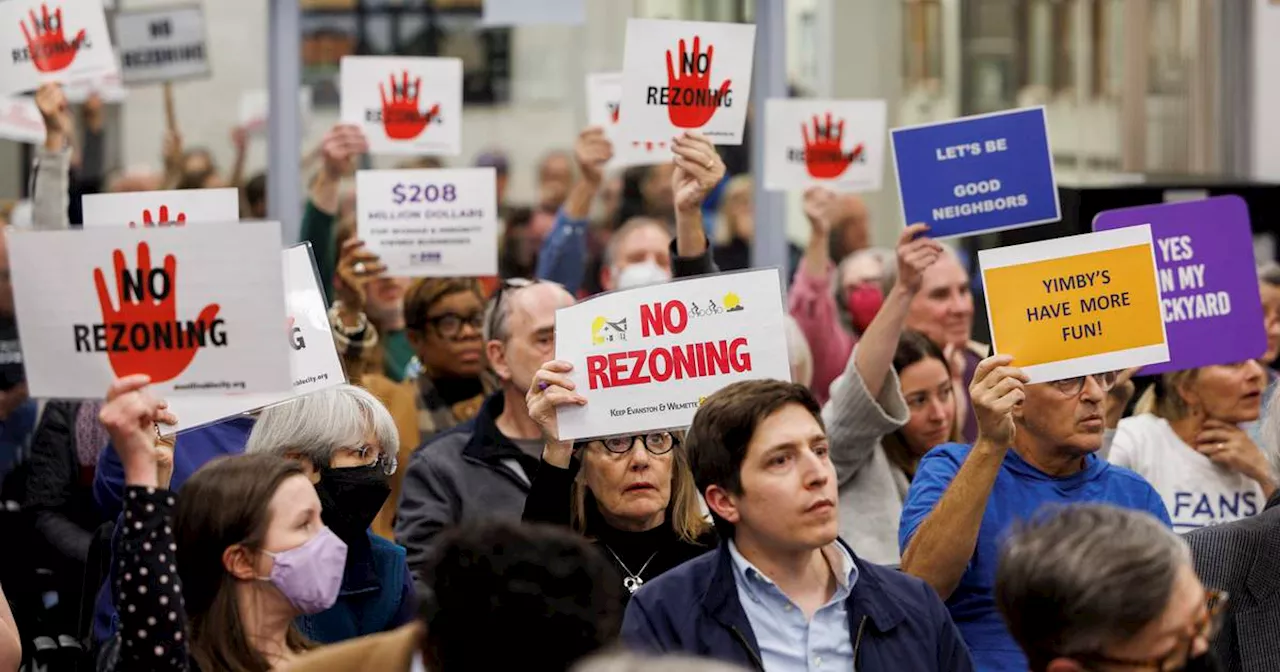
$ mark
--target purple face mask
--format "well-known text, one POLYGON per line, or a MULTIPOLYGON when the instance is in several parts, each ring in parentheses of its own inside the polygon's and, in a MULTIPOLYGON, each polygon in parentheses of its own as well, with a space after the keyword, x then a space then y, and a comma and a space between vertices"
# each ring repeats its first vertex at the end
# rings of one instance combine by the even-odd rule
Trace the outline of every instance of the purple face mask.
POLYGON ((274 565, 269 576, 259 578, 271 582, 302 614, 314 614, 328 609, 336 602, 344 575, 347 545, 326 526, 314 537, 296 548, 276 553, 263 551, 274 558, 274 565))

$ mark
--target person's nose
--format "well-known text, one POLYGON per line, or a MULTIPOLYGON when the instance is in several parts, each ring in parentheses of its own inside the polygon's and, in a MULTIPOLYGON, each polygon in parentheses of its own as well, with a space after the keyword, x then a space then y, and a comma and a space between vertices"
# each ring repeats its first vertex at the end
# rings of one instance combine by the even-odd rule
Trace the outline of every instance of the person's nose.
POLYGON ((1097 375, 1090 375, 1085 377, 1085 382, 1081 394, 1081 400, 1096 404, 1100 404, 1104 400, 1105 394, 1097 375))
POLYGON ((1261 364, 1256 360, 1249 360, 1246 364, 1246 373, 1248 380, 1259 382, 1265 380, 1265 374, 1261 364))
POLYGON ((927 407, 927 419, 931 421, 943 420, 946 416, 947 408, 947 402, 941 398, 934 396, 927 407))
POLYGON ((646 470, 650 467, 652 458, 645 445, 645 439, 642 435, 633 438, 632 446, 630 454, 630 460, 629 469, 632 471, 642 471, 646 470))
POLYGON ((826 467, 827 463, 811 450, 806 450, 800 457, 804 482, 806 489, 820 489, 825 487, 830 478, 830 473, 826 467))

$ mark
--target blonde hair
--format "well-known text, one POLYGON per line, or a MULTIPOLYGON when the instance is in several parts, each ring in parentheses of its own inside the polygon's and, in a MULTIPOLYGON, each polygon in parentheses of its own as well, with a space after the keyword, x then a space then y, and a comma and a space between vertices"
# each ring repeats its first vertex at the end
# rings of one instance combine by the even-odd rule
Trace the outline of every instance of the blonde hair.
POLYGON ((720 205, 717 214, 713 236, 715 244, 724 245, 732 242, 736 221, 731 221, 727 213, 729 203, 735 199, 744 195, 748 197, 752 196, 753 183, 750 175, 739 175, 730 179, 726 186, 720 201, 720 205))
POLYGON ((1163 374, 1143 392, 1136 403, 1133 414, 1152 414, 1171 422, 1183 419, 1189 415, 1191 410, 1180 391, 1181 386, 1194 383, 1200 371, 1199 367, 1163 374))
MULTIPOLYGON (((672 449, 673 461, 671 475, 672 480, 668 508, 669 523, 682 541, 693 544, 700 544, 700 538, 711 532, 711 525, 702 514, 697 490, 684 446, 685 433, 672 431, 676 444, 672 449)), ((588 490, 585 477, 587 466, 584 460, 573 485, 570 503, 571 527, 580 534, 587 535, 587 496, 588 490)))

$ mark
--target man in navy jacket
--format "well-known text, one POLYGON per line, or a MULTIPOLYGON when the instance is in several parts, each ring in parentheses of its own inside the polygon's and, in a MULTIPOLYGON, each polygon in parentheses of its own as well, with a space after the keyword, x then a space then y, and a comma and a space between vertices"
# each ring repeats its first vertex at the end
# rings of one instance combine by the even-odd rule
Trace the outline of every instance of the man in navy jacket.
POLYGON ((685 439, 691 467, 724 542, 718 549, 663 574, 635 594, 626 611, 621 638, 631 649, 655 652, 681 652, 723 660, 759 670, 856 669, 860 672, 887 670, 966 672, 974 669, 970 655, 939 596, 921 580, 858 559, 838 535, 837 482, 817 401, 804 386, 776 381, 748 381, 730 385, 705 400, 685 439))

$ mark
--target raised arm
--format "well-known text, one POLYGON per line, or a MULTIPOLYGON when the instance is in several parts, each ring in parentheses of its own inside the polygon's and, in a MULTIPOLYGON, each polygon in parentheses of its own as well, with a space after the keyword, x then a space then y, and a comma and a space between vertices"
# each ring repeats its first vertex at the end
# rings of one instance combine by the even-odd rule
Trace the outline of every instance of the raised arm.
POLYGON ((586 400, 574 391, 576 385, 567 377, 573 366, 566 361, 552 360, 543 365, 534 375, 533 383, 526 394, 526 402, 530 417, 540 428, 545 444, 539 471, 533 480, 522 517, 527 522, 541 522, 562 525, 570 525, 570 501, 574 479, 577 473, 577 466, 573 461, 574 442, 558 439, 557 408, 561 406, 585 406, 586 400))
POLYGON ((575 157, 581 176, 572 188, 564 205, 558 213, 552 230, 545 238, 539 253, 535 276, 541 279, 558 282, 573 294, 577 293, 583 278, 586 256, 586 231, 591 204, 603 180, 603 167, 613 156, 612 146, 600 127, 590 127, 581 132, 575 144, 575 157))
MULTIPOLYGON (((979 434, 966 459, 937 502, 905 544, 901 567, 904 572, 919 577, 931 585, 945 601, 959 583, 975 551, 979 529, 996 479, 1015 432, 1012 411, 1025 397, 1026 374, 1012 365, 1012 356, 998 355, 986 359, 978 365, 970 390, 978 420, 979 434)), ((907 509, 913 504, 909 493, 907 509)))
POLYGON ((939 258, 942 252, 940 244, 928 237, 921 237, 928 229, 927 225, 918 223, 907 227, 900 235, 897 246, 897 279, 877 314, 868 327, 860 342, 856 355, 856 366, 873 398, 878 396, 889 372, 912 300, 920 288, 925 270, 939 258))
POLYGON ((301 225, 301 240, 311 244, 327 300, 331 302, 334 297, 334 278, 337 256, 334 226, 339 204, 339 187, 342 179, 354 170, 354 158, 369 149, 361 129, 352 125, 337 124, 324 135, 319 151, 323 161, 321 169, 313 179, 308 191, 308 200, 301 225))
POLYGON ((66 98, 58 83, 45 83, 37 91, 35 100, 43 119, 46 130, 46 139, 38 154, 36 166, 33 176, 33 210, 32 215, 33 227, 38 230, 57 230, 69 228, 69 177, 71 153, 71 116, 66 98))
POLYGON ((725 167, 714 146, 705 136, 695 131, 687 131, 673 139, 673 147, 675 168, 672 178, 676 223, 676 240, 677 264, 681 259, 690 260, 705 258, 711 264, 708 243, 703 223, 702 206, 707 196, 724 177, 725 167))
POLYGON ((836 194, 822 187, 812 187, 804 192, 804 211, 811 228, 811 235, 804 254, 788 291, 788 311, 796 321, 812 350, 814 366, 812 388, 819 401, 826 402, 832 382, 840 375, 853 350, 855 338, 841 323, 832 286, 833 267, 829 259, 829 235, 834 222, 836 194))

